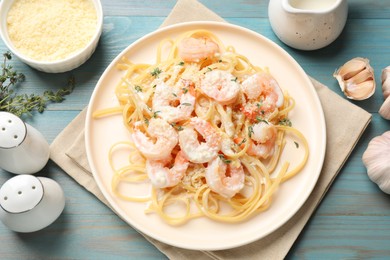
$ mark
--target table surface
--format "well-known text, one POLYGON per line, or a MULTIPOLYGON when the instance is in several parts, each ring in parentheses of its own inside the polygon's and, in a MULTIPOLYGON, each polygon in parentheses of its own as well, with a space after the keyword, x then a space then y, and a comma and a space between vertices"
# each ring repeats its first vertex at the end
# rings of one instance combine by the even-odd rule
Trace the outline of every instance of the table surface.
MULTIPOLYGON (((262 34, 278 44, 296 59, 308 74, 325 84, 339 95, 344 97, 336 81, 332 76, 334 71, 348 60, 358 56, 368 58, 375 71, 377 86, 374 96, 364 101, 350 101, 372 114, 372 121, 321 203, 289 252, 288 258, 385 258, 390 256, 390 196, 382 192, 368 177, 361 158, 370 140, 390 129, 390 122, 383 119, 377 112, 383 101, 380 76, 381 70, 390 64, 390 1, 386 0, 369 1, 363 0, 350 0, 348 21, 342 35, 332 44, 320 50, 307 52, 290 48, 279 41, 270 27, 267 10, 268 0, 240 0, 208 1, 202 0, 201 2, 231 23, 245 27, 262 34)), ((25 234, 14 233, 0 223, 0 258, 5 259, 11 258, 38 259, 52 258, 61 259, 101 259, 110 257, 121 258, 161 259, 166 257, 139 234, 60 169, 50 160, 46 167, 36 175, 52 178, 62 185, 66 198, 66 207, 59 219, 47 228, 35 233, 25 234)), ((26 81, 19 87, 18 92, 39 94, 48 89, 56 89, 65 85, 70 73, 76 77, 77 85, 73 93, 62 103, 50 104, 44 113, 35 113, 25 121, 39 130, 50 143, 88 103, 92 92, 102 72, 117 55, 130 44, 144 35, 157 29, 172 9, 177 1, 113 0, 103 0, 104 20, 103 34, 96 52, 85 64, 69 73, 49 74, 34 70, 14 58, 11 63, 18 71, 26 74, 26 81)), ((0 182, 3 183, 14 175, 0 170, 0 182)), ((3 53, 7 50, 4 44, 0 41, 0 52, 3 53)))

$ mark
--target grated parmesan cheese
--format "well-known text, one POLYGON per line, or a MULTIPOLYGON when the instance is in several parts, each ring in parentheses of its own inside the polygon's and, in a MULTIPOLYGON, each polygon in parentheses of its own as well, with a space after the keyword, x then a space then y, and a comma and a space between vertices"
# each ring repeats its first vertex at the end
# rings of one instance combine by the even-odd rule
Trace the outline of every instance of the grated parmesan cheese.
POLYGON ((97 29, 97 14, 92 0, 16 0, 8 12, 7 20, 8 34, 15 48, 23 54, 35 60, 44 61, 52 61, 64 59, 86 46, 91 40, 97 29))

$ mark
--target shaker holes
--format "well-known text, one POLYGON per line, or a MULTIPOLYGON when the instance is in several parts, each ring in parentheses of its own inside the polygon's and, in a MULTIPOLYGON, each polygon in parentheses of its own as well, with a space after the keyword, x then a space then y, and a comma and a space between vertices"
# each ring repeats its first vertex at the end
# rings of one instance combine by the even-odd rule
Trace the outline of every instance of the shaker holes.
POLYGON ((22 191, 18 191, 18 194, 21 195, 22 193, 22 191))

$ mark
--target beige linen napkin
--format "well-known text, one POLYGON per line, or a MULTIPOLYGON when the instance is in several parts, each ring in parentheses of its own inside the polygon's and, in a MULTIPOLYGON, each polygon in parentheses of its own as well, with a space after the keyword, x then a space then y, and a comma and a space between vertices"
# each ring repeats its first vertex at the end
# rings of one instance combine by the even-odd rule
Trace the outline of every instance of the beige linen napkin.
MULTIPOLYGON (((348 157, 371 119, 371 115, 365 111, 342 98, 317 81, 312 79, 313 84, 320 98, 325 115, 327 135, 327 147, 325 159, 320 177, 311 195, 299 211, 286 223, 280 228, 266 237, 247 245, 227 250, 217 251, 196 251, 177 248, 165 244, 145 236, 151 242, 162 252, 171 259, 236 259, 240 256, 240 259, 283 259, 304 227, 310 217, 330 186, 332 182, 348 157), (348 111, 348 113, 342 113, 338 111, 348 111)), ((86 108, 58 135, 51 145, 51 159, 80 184, 102 201, 109 206, 96 184, 91 173, 86 156, 84 137, 84 127, 86 108)), ((220 17, 195 0, 179 0, 175 7, 165 21, 162 26, 187 21, 201 20, 224 21, 220 17)))

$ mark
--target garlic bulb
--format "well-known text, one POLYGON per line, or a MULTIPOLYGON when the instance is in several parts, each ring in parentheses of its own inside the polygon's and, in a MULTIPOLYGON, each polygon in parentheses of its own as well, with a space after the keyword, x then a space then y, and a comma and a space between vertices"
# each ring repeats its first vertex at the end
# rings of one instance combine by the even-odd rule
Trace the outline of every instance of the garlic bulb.
POLYGON ((379 110, 379 114, 385 119, 390 120, 390 99, 389 97, 387 98, 386 99, 382 105, 379 110))
POLYGON ((377 184, 382 191, 390 195, 390 131, 388 131, 383 134, 374 138, 370 141, 366 150, 363 154, 362 159, 364 164, 367 169, 368 176, 373 182, 377 184))
POLYGON ((385 100, 390 94, 390 66, 389 66, 382 70, 381 78, 382 82, 382 90, 384 98, 385 100))
POLYGON ((387 66, 382 72, 381 78, 382 82, 382 90, 385 101, 384 102, 380 108, 379 110, 379 114, 384 118, 388 120, 390 120, 390 97, 389 99, 390 91, 390 66, 387 66))
POLYGON ((369 64, 369 60, 364 58, 357 57, 347 62, 336 71, 333 75, 337 80, 339 84, 342 91, 343 91, 347 98, 355 100, 362 100, 366 99, 370 97, 374 94, 376 85, 375 81, 374 72, 372 68, 369 64))

